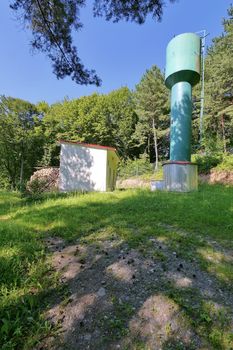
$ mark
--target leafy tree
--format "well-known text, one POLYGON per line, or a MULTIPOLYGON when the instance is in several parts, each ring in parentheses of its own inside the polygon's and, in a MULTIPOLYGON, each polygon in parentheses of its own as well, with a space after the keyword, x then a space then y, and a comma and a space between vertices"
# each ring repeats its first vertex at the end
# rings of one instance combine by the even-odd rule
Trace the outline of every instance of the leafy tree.
MULTIPOLYGON (((85 6, 86 0, 12 0, 10 7, 19 15, 18 17, 31 31, 33 35, 33 39, 31 43, 32 48, 46 54, 52 62, 53 71, 59 79, 69 76, 78 84, 93 84, 100 85, 101 81, 94 71, 86 69, 82 63, 79 57, 77 49, 73 44, 72 30, 78 31, 83 26, 80 20, 80 9, 85 6)), ((153 19, 161 20, 163 7, 166 3, 162 0, 142 0, 138 1, 126 0, 94 0, 93 7, 94 16, 104 16, 107 21, 112 20, 116 22, 123 19, 127 21, 133 21, 139 24, 144 23, 148 14, 152 14, 153 19)), ((173 2, 176 0, 169 0, 173 2)))
POLYGON ((37 164, 38 159, 42 156, 42 135, 40 131, 40 118, 36 106, 26 101, 9 97, 1 96, 0 101, 0 167, 7 176, 10 185, 12 189, 16 189, 19 183, 21 189, 26 179, 30 176, 34 168, 37 164))
MULTIPOLYGON (((41 160, 40 165, 44 166, 53 165, 59 165, 59 147, 58 143, 59 139, 64 139, 75 140, 74 131, 76 122, 78 117, 77 102, 79 100, 72 100, 72 101, 65 99, 64 101, 54 104, 48 107, 44 112, 42 123, 42 127, 45 139, 44 148, 44 154, 41 160)), ((76 134, 76 140, 78 137, 76 132, 76 134)))
POLYGON ((132 135, 135 130, 135 125, 137 121, 137 117, 134 108, 132 94, 128 88, 122 88, 105 95, 93 94, 89 96, 71 100, 65 100, 61 103, 57 103, 51 106, 43 118, 43 123, 44 133, 46 140, 44 148, 44 156, 42 160, 43 165, 59 165, 59 148, 57 142, 59 139, 70 140, 89 143, 94 143, 116 147, 123 158, 130 157, 134 151, 134 145, 132 141, 132 135))
POLYGON ((222 35, 214 39, 211 47, 209 48, 205 63, 206 69, 206 80, 205 119, 205 132, 204 145, 207 149, 227 152, 233 145, 233 62, 233 7, 230 6, 228 13, 229 18, 223 20, 224 31, 222 35))
POLYGON ((137 121, 137 117, 131 91, 128 88, 124 87, 107 94, 97 95, 95 94, 88 97, 80 98, 78 103, 79 105, 79 117, 76 124, 82 138, 81 141, 97 143, 115 147, 123 158, 130 157, 135 150, 132 138, 132 136, 135 130, 135 125, 137 121))
POLYGON ((199 84, 195 85, 192 90, 192 139, 192 153, 196 153, 200 148, 201 135, 200 134, 200 120, 201 100, 201 82, 200 80, 199 84))
POLYGON ((106 124, 107 129, 107 133, 106 144, 111 146, 116 147, 120 155, 124 158, 131 158, 139 154, 133 137, 138 119, 138 117, 135 111, 135 105, 134 101, 133 94, 126 86, 117 90, 113 91, 107 95, 102 95, 102 99, 100 100, 99 113, 102 113, 104 119, 106 124))
POLYGON ((138 141, 138 145, 146 149, 149 156, 151 152, 151 145, 153 141, 154 152, 152 152, 151 158, 155 160, 155 167, 157 170, 159 158, 159 150, 163 155, 166 154, 169 128, 169 118, 168 114, 169 110, 168 103, 168 91, 165 86, 164 81, 164 77, 159 68, 153 65, 152 68, 145 73, 140 82, 136 87, 135 94, 136 109, 139 119, 139 121, 136 128, 135 137, 138 141))

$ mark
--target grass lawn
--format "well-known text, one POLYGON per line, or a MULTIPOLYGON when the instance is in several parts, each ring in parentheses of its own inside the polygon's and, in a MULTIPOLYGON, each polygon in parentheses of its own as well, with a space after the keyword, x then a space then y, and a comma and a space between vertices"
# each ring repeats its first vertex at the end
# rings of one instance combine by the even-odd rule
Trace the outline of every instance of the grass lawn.
MULTIPOLYGON (((56 349, 53 345, 46 345, 46 338, 60 336, 62 325, 57 322, 52 322, 47 318, 48 310, 58 306, 61 313, 67 313, 70 295, 76 295, 76 304, 89 294, 94 298, 84 321, 67 326, 63 331, 64 335, 63 342, 57 349, 99 349, 155 349, 155 344, 160 344, 158 349, 219 349, 228 350, 233 349, 232 316, 233 282, 233 188, 219 185, 201 185, 198 192, 188 194, 153 192, 146 190, 136 190, 118 191, 111 193, 97 193, 70 195, 52 195, 36 200, 23 199, 16 193, 0 192, 0 348, 4 350, 9 349, 39 349, 38 344, 45 344, 44 348, 56 349), (85 271, 80 275, 83 280, 83 292, 79 296, 79 278, 78 273, 69 281, 61 282, 62 270, 53 265, 53 255, 46 242, 54 239, 62 239, 64 246, 58 251, 77 244, 85 248, 78 258, 85 271), (145 317, 139 327, 145 331, 144 338, 136 324, 146 308, 153 308, 153 312, 158 315, 159 304, 164 306, 167 321, 161 327, 161 339, 155 339, 147 332, 146 323, 151 316, 145 317), (134 256, 132 263, 139 285, 122 277, 116 283, 113 277, 105 276, 108 266, 114 266, 118 257, 122 263, 126 253, 134 256), (91 279, 85 285, 85 276, 93 276, 93 283, 101 289, 101 281, 95 281, 95 265, 97 274, 101 272, 107 284, 103 288, 106 295, 102 305, 95 309, 93 303, 99 303, 95 288, 90 289, 91 279), (99 265, 89 264, 88 251, 89 247, 93 258, 93 248, 98 252, 99 265), (71 338, 74 329, 84 337, 76 340, 76 348, 71 339, 68 347, 64 339, 71 338), (144 262, 154 267, 142 283, 143 275, 147 276, 149 267, 142 270, 144 262), (121 300, 120 293, 125 297, 126 289, 131 290, 127 301, 121 300), (89 322, 89 331, 82 329, 86 317, 89 322), (97 328, 101 331, 94 336, 95 346, 90 338, 97 328), (184 336, 179 329, 187 329, 184 336), (173 315, 169 314, 168 309, 174 309, 173 315), (91 309, 96 312, 94 317, 91 309), (140 298, 136 301, 137 293, 140 298)), ((152 328, 156 333, 158 328, 152 328)))

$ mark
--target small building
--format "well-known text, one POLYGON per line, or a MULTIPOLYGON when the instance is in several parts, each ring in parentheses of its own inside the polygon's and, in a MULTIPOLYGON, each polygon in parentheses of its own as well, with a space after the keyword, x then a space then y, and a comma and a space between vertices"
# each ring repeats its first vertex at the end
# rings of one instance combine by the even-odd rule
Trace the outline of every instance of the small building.
POLYGON ((119 160, 119 158, 115 148, 92 144, 88 144, 70 141, 66 141, 60 140, 61 147, 60 154, 60 164, 59 187, 60 191, 64 191, 64 192, 80 190, 87 191, 111 191, 115 189, 116 183, 117 167, 119 160))

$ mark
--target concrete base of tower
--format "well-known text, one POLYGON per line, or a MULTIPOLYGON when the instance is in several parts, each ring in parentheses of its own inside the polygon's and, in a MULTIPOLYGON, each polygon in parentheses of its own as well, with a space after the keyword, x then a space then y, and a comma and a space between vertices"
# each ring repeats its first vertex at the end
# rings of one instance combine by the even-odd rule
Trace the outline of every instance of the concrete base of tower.
POLYGON ((196 164, 190 162, 182 161, 170 161, 163 164, 164 184, 164 190, 168 191, 181 192, 189 192, 198 190, 198 168, 196 164))

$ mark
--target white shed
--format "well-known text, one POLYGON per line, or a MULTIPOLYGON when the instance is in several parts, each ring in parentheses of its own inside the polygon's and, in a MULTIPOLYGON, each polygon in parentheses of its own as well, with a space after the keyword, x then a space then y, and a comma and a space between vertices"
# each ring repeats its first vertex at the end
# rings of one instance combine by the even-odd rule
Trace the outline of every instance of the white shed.
POLYGON ((60 156, 60 163, 59 186, 60 191, 64 191, 65 192, 78 190, 91 191, 110 191, 115 190, 117 166, 119 159, 115 148, 91 144, 80 143, 78 142, 60 140, 61 147, 60 156))

